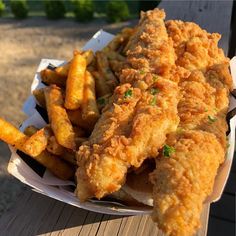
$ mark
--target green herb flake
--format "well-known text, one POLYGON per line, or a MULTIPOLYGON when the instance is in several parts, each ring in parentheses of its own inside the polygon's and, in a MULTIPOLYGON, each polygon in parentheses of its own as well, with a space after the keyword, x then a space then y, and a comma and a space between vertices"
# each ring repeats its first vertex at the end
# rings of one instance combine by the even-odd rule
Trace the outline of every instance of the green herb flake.
POLYGON ((168 145, 164 145, 163 150, 163 156, 167 158, 171 157, 171 155, 175 152, 175 148, 168 145))
POLYGON ((132 91, 133 90, 129 89, 124 93, 124 98, 128 98, 132 97, 132 91))
POLYGON ((227 143, 227 150, 230 146, 230 143, 227 143))
POLYGON ((158 76, 154 75, 153 78, 153 82, 156 82, 158 78, 158 76))
POLYGON ((105 105, 106 103, 106 102, 105 98, 98 98, 97 101, 97 103, 101 105, 105 105))
POLYGON ((139 72, 141 75, 145 74, 145 71, 144 70, 140 70, 139 72))
POLYGON ((155 88, 151 88, 150 92, 152 95, 156 95, 159 91, 159 89, 155 88))
POLYGON ((156 98, 156 96, 154 96, 150 102, 149 105, 155 106, 157 101, 156 98))
POLYGON ((212 116, 213 115, 208 115, 208 121, 211 123, 213 123, 217 120, 216 117, 212 116))

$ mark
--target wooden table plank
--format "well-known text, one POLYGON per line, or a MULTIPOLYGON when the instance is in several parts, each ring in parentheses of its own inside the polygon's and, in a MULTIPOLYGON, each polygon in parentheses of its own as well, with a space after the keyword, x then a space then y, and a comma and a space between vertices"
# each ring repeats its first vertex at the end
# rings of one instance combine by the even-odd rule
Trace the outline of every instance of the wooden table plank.
MULTIPOLYGON (((54 236, 58 235, 73 236, 77 235, 82 236, 88 235, 91 236, 102 236, 106 235, 109 236, 114 234, 120 236, 124 236, 135 235, 140 236, 144 235, 150 236, 154 235, 159 236, 163 236, 151 219, 151 217, 147 215, 137 216, 130 216, 126 217, 118 216, 105 215, 84 210, 69 205, 52 199, 37 193, 27 191, 25 195, 20 198, 17 207, 13 207, 10 211, 3 216, 0 221, 0 232, 4 235, 35 235, 54 236)), ((208 217, 208 206, 205 206, 202 216, 202 222, 206 222, 208 217)), ((205 226, 198 231, 197 236, 202 236, 206 230, 205 226)))

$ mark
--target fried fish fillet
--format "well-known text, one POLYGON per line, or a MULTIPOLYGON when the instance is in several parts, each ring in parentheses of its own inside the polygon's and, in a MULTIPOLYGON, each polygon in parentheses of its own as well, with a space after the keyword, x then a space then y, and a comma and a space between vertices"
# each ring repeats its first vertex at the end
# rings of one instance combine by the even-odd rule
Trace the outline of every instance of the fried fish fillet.
POLYGON ((226 137, 227 125, 225 119, 229 104, 229 92, 232 87, 232 79, 229 73, 228 66, 228 60, 224 55, 222 51, 217 45, 218 40, 214 39, 216 34, 211 35, 193 23, 186 23, 178 21, 168 21, 167 26, 168 32, 173 39, 177 57, 176 64, 187 70, 186 76, 181 78, 179 84, 181 96, 178 106, 178 112, 180 119, 178 130, 169 136, 166 143, 176 151, 168 159, 161 155, 156 159, 156 169, 151 175, 151 180, 153 184, 154 210, 152 216, 159 226, 167 235, 176 236, 190 236, 200 227, 200 216, 204 200, 211 194, 213 187, 215 177, 219 166, 224 160, 226 149, 226 137))
POLYGON ((213 134, 207 132, 196 130, 189 130, 181 132, 181 136, 177 134, 173 137, 168 139, 168 144, 175 148, 175 153, 168 159, 161 155, 156 165, 156 169, 152 174, 151 179, 154 186, 154 211, 152 216, 154 221, 158 222, 158 226, 166 235, 177 236, 189 236, 194 234, 200 225, 200 216, 203 203, 206 198, 211 192, 215 177, 219 166, 222 162, 224 158, 225 151, 213 134))
POLYGON ((217 64, 221 64, 230 61, 225 56, 223 50, 218 47, 218 42, 222 36, 217 33, 209 33, 201 28, 196 24, 192 22, 185 22, 178 20, 171 20, 166 22, 166 25, 169 36, 172 38, 175 50, 177 57, 176 64, 190 71, 196 70, 200 70, 202 71, 207 69, 207 67, 217 64))
POLYGON ((173 46, 172 41, 168 36, 164 22, 165 14, 162 10, 156 9, 143 14, 139 24, 127 47, 127 55, 126 68, 122 70, 120 78, 121 85, 116 88, 111 101, 107 106, 96 125, 89 141, 81 146, 77 154, 78 169, 76 173, 77 177, 77 185, 76 194, 82 202, 83 201, 93 196, 100 198, 115 191, 119 190, 124 182, 128 168, 132 166, 139 167, 146 158, 156 156, 160 147, 162 146, 166 139, 166 134, 175 131, 179 122, 177 111, 177 105, 179 97, 179 91, 177 83, 180 73, 175 65, 175 61, 176 57, 173 46))

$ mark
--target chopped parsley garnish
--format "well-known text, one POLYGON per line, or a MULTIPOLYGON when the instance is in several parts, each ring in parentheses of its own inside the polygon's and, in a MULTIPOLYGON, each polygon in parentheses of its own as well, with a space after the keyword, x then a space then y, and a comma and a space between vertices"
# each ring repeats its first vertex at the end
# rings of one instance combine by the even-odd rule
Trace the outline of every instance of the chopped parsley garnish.
POLYGON ((97 100, 98 104, 103 105, 107 104, 106 103, 106 102, 105 98, 98 98, 97 100))
POLYGON ((204 108, 206 109, 203 111, 208 112, 208 109, 204 108))
POLYGON ((230 146, 230 143, 227 143, 227 150, 230 146))
POLYGON ((154 75, 153 78, 153 82, 156 82, 158 78, 158 76, 154 75))
POLYGON ((208 115, 208 121, 211 123, 213 123, 217 120, 216 117, 212 116, 213 115, 208 115))
POLYGON ((144 70, 140 70, 139 72, 141 75, 145 74, 145 71, 144 70))
POLYGON ((175 151, 174 147, 172 147, 168 145, 164 145, 163 150, 163 156, 167 158, 171 156, 175 151))
POLYGON ((155 88, 151 88, 150 92, 152 95, 156 95, 159 91, 159 89, 155 88))
POLYGON ((124 98, 127 98, 132 97, 132 91, 133 90, 129 89, 124 93, 124 98))
POLYGON ((149 105, 155 106, 157 101, 156 98, 156 96, 154 96, 150 102, 149 105))

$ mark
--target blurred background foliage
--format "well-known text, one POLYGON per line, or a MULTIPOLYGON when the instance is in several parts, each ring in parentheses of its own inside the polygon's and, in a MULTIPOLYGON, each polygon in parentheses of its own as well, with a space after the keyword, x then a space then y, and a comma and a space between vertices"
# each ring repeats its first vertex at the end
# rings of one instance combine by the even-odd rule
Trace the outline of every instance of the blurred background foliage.
POLYGON ((0 17, 14 17, 18 19, 23 19, 29 17, 40 16, 44 16, 52 20, 57 20, 65 17, 68 18, 73 18, 78 21, 83 22, 87 22, 93 20, 93 18, 105 18, 109 22, 115 22, 124 21, 130 19, 137 18, 141 9, 145 11, 157 7, 161 0, 150 1, 146 0, 137 1, 139 0, 0 0, 0 17))

